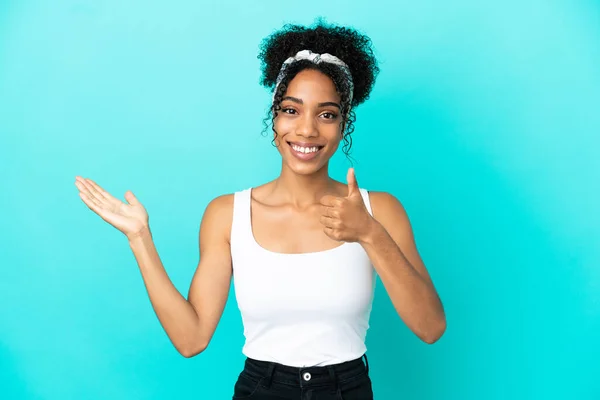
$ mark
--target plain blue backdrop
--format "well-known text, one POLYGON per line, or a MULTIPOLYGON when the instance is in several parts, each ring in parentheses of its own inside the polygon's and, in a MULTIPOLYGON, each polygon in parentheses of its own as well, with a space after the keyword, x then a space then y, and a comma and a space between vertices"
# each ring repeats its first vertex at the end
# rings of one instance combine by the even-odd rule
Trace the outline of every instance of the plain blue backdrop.
MULTIPOLYGON (((600 214, 598 210, 600 161, 600 3, 591 0, 521 1, 303 1, 299 2, 64 0, 44 1, 2 0, 0 12, 0 399, 228 399, 243 362, 241 319, 232 295, 209 350, 190 360, 180 356, 168 340, 152 310, 141 277, 124 236, 87 209, 76 194, 75 175, 90 177, 120 198, 131 189, 148 209, 158 251, 173 282, 185 296, 198 260, 197 231, 204 208, 213 197, 261 184, 278 176, 280 156, 261 132, 271 94, 259 86, 258 47, 260 40, 287 22, 309 24, 322 15, 330 22, 351 25, 371 36, 382 69, 370 100, 358 108, 353 154, 360 187, 391 192, 402 201, 410 216, 420 250, 445 306, 449 329, 435 345, 424 344, 403 325, 379 283, 367 342, 375 399, 600 399, 600 214)), ((340 151, 331 164, 331 175, 343 181, 349 164, 340 151)))

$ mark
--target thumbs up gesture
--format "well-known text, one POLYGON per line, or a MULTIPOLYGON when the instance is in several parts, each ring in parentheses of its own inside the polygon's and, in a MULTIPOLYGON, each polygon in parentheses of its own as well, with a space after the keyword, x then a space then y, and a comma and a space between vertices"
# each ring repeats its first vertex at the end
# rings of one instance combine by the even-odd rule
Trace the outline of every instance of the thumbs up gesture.
POLYGON ((368 235, 374 220, 368 211, 364 203, 355 175, 354 169, 350 168, 347 175, 348 189, 348 195, 345 197, 339 197, 328 195, 321 198, 321 214, 320 221, 324 228, 324 232, 331 238, 337 241, 352 242, 360 242, 368 235))

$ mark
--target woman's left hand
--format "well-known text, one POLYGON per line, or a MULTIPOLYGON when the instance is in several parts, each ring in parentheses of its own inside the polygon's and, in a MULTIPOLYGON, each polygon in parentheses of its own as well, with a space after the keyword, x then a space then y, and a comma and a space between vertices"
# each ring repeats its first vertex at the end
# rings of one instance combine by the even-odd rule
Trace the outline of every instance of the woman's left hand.
POLYGON ((328 195, 321 198, 321 214, 320 221, 324 227, 324 232, 331 238, 337 241, 352 242, 363 242, 372 230, 375 220, 367 210, 360 192, 353 168, 350 168, 347 175, 348 189, 348 197, 339 197, 328 195))

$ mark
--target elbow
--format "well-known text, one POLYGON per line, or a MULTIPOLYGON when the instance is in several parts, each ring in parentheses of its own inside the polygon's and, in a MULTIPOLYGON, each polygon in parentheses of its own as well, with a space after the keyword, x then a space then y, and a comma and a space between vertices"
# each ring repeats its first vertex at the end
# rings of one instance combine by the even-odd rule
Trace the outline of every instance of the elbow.
POLYGON ((425 333, 420 336, 421 340, 427 344, 434 344, 442 337, 446 330, 446 322, 444 317, 439 323, 435 324, 435 326, 430 329, 425 333))
POLYGON ((191 358, 205 351, 208 346, 208 342, 200 342, 176 347, 177 351, 185 358, 191 358))
POLYGON ((196 350, 182 349, 178 349, 178 352, 185 358, 191 358, 201 353, 201 351, 196 350))

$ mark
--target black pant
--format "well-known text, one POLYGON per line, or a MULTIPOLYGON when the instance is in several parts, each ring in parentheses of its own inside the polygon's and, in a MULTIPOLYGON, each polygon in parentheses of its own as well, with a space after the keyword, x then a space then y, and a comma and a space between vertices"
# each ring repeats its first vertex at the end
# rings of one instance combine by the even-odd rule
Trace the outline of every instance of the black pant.
POLYGON ((372 400, 373 396, 367 358, 364 354, 365 363, 361 358, 343 363, 321 367, 296 368, 276 363, 254 360, 247 357, 243 371, 240 374, 234 388, 233 400, 240 400, 244 399, 259 400, 372 400))

